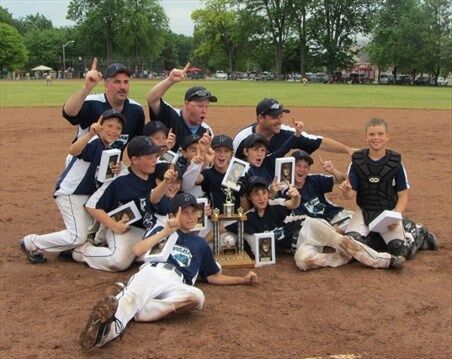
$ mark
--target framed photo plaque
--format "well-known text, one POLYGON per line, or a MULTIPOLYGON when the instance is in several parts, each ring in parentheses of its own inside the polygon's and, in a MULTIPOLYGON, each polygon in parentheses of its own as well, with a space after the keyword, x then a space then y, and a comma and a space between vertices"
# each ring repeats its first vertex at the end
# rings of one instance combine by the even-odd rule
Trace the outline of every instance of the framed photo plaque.
POLYGON ((255 266, 258 267, 266 265, 275 264, 276 260, 275 251, 275 240, 273 232, 266 232, 262 233, 258 233, 254 234, 255 242, 255 266))
POLYGON ((249 167, 249 163, 234 157, 231 160, 225 175, 221 184, 223 187, 228 187, 237 192, 240 190, 240 185, 238 182, 239 178, 245 174, 249 167))

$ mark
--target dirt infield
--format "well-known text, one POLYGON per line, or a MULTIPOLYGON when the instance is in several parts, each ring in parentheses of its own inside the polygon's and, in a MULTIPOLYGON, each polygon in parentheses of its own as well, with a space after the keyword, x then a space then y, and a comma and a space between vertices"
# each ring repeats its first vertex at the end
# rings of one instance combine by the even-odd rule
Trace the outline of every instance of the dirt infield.
MULTIPOLYGON (((351 354, 363 358, 450 358, 452 354, 450 337, 451 329, 451 168, 451 111, 294 108, 291 114, 304 121, 306 131, 331 137, 360 148, 364 121, 374 115, 384 118, 390 122, 390 147, 402 153, 412 187, 407 215, 416 221, 424 223, 440 238, 440 252, 420 252, 401 272, 369 269, 356 262, 336 269, 324 269, 303 273, 298 271, 290 255, 278 257, 276 265, 257 269, 262 284, 255 286, 222 287, 198 284, 206 295, 206 305, 203 311, 174 317, 154 323, 133 323, 122 338, 93 353, 82 352, 77 342, 79 333, 86 321, 91 308, 103 295, 105 287, 118 280, 125 280, 137 270, 137 265, 123 273, 109 273, 92 270, 82 264, 57 262, 55 255, 47 254, 48 264, 30 265, 18 247, 18 239, 29 233, 46 233, 64 228, 52 195, 56 179, 63 167, 68 147, 76 130, 62 118, 60 108, 1 108, 0 161, 1 165, 0 222, 1 244, 1 319, 0 356, 14 358, 72 358, 77 357, 136 358, 286 358, 327 357, 334 354, 351 354)), ((216 133, 224 132, 231 135, 254 118, 254 108, 231 108, 211 107, 209 116, 216 133)), ((345 170, 349 160, 345 155, 322 153, 323 159, 332 159, 338 169, 345 170)), ((354 202, 341 200, 336 191, 330 199, 354 209, 354 202)), ((228 272, 241 275, 241 269, 228 272)), ((316 162, 313 170, 320 170, 316 162)))

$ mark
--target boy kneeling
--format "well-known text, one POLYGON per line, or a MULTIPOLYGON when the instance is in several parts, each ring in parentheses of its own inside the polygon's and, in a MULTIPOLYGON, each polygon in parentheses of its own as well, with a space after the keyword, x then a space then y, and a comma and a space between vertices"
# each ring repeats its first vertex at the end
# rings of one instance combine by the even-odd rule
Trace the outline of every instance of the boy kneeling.
POLYGON ((251 271, 243 277, 234 277, 221 274, 210 249, 206 241, 191 232, 197 222, 197 201, 193 195, 186 193, 178 193, 170 203, 170 217, 163 228, 158 226, 152 234, 134 246, 134 254, 138 256, 142 255, 173 233, 177 231, 178 238, 166 262, 158 263, 146 263, 141 266, 139 272, 132 276, 122 291, 114 297, 110 296, 105 298, 95 305, 87 324, 80 336, 80 344, 86 349, 96 346, 100 347, 121 335, 129 321, 133 318, 137 321, 154 321, 176 312, 186 312, 203 309, 204 295, 201 290, 193 286, 199 274, 206 278, 209 283, 219 285, 252 284, 257 281, 257 274, 251 271))

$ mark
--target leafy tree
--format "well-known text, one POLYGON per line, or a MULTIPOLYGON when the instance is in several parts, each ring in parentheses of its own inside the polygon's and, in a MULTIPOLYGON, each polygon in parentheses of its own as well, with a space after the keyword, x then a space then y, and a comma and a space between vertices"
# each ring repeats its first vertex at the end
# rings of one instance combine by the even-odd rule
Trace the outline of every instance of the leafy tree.
POLYGON ((118 42, 121 54, 129 54, 134 56, 136 67, 142 69, 143 61, 145 58, 151 60, 155 59, 159 54, 163 47, 165 34, 168 30, 168 19, 161 5, 155 0, 131 0, 123 2, 124 9, 123 13, 126 14, 123 18, 118 29, 118 42))
POLYGON ((33 67, 42 64, 53 68, 54 69, 59 69, 61 65, 62 51, 61 45, 65 43, 65 33, 64 29, 54 29, 40 30, 36 29, 29 31, 25 37, 25 43, 29 51, 29 56, 28 67, 33 67))
POLYGON ((284 51, 284 46, 290 34, 290 23, 291 15, 293 10, 292 5, 292 0, 247 0, 243 1, 235 0, 238 2, 244 4, 246 10, 249 14, 249 18, 253 18, 262 26, 259 32, 255 32, 255 36, 264 39, 268 36, 273 47, 275 55, 275 68, 278 77, 281 77, 284 51))
POLYGON ((48 30, 53 28, 52 22, 43 15, 37 13, 34 15, 28 15, 24 18, 21 18, 16 21, 17 27, 19 31, 22 35, 26 35, 29 32, 33 30, 48 30))
POLYGON ((118 31, 118 25, 127 16, 124 12, 124 0, 71 0, 68 9, 67 18, 76 22, 77 26, 80 30, 80 34, 85 41, 87 49, 93 54, 102 54, 106 56, 108 63, 113 56, 114 39, 118 31), (99 52, 100 47, 104 50, 99 52))
POLYGON ((13 18, 11 13, 9 13, 8 9, 4 8, 5 7, 0 6, 0 23, 4 23, 10 25, 14 27, 16 27, 16 23, 14 19, 13 18))
POLYGON ((227 66, 229 73, 235 72, 238 55, 243 43, 245 42, 244 35, 239 19, 239 12, 233 9, 233 5, 231 1, 227 0, 207 0, 205 8, 197 10, 192 13, 192 18, 195 24, 195 37, 200 44, 196 51, 196 56, 207 56, 211 58, 208 54, 214 52, 221 51, 227 59, 227 66))
POLYGON ((356 52, 352 51, 352 47, 356 44, 357 33, 366 34, 370 31, 370 20, 375 8, 373 0, 321 0, 314 4, 312 16, 313 17, 312 36, 315 42, 314 46, 318 46, 323 53, 323 63, 330 74, 337 70, 347 67, 353 63, 353 57, 356 52))
POLYGON ((428 47, 427 29, 425 13, 422 13, 418 0, 386 0, 377 15, 375 28, 368 49, 371 61, 383 69, 393 66, 394 82, 398 72, 412 73, 413 80, 417 72, 423 72, 426 70, 425 61, 425 57, 429 56, 426 51, 428 47))
POLYGON ((299 56, 299 67, 301 74, 306 74, 306 64, 309 50, 308 37, 309 30, 308 29, 308 17, 310 14, 310 8, 313 4, 313 0, 293 0, 292 4, 292 15, 293 25, 298 38, 299 56))
POLYGON ((452 14, 449 0, 424 0, 421 6, 422 11, 424 12, 426 29, 425 36, 425 47, 423 53, 424 57, 423 61, 426 69, 434 75, 435 81, 437 85, 437 79, 442 70, 446 76, 452 69, 452 43, 450 23, 449 20, 452 14))
POLYGON ((0 69, 6 69, 10 71, 23 68, 27 60, 28 56, 27 50, 25 46, 23 38, 16 29, 12 26, 8 24, 4 23, 0 23, 0 69))

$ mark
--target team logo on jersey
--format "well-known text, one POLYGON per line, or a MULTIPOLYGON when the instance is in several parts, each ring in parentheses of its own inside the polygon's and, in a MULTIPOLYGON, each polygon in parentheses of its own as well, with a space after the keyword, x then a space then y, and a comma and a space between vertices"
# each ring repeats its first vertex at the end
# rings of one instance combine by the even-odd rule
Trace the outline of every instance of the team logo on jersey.
POLYGON ((370 183, 374 183, 375 184, 380 182, 380 178, 378 177, 370 177, 369 180, 370 183))
POLYGON ((153 213, 148 212, 147 211, 143 217, 142 222, 145 228, 150 229, 152 229, 154 226, 156 222, 156 218, 153 213))
POLYGON ((326 205, 320 202, 321 201, 317 198, 319 197, 316 197, 310 201, 303 204, 307 211, 312 215, 322 215, 325 213, 326 205))
POLYGON ((146 198, 142 198, 138 199, 140 200, 140 210, 142 213, 146 212, 146 198))
POLYGON ((276 241, 281 240, 283 240, 285 236, 284 229, 283 227, 277 227, 273 230, 274 236, 276 241))
POLYGON ((190 266, 192 258, 192 255, 189 249, 186 248, 176 244, 173 248, 171 255, 174 260, 176 260, 176 261, 181 268, 185 268, 190 266))

